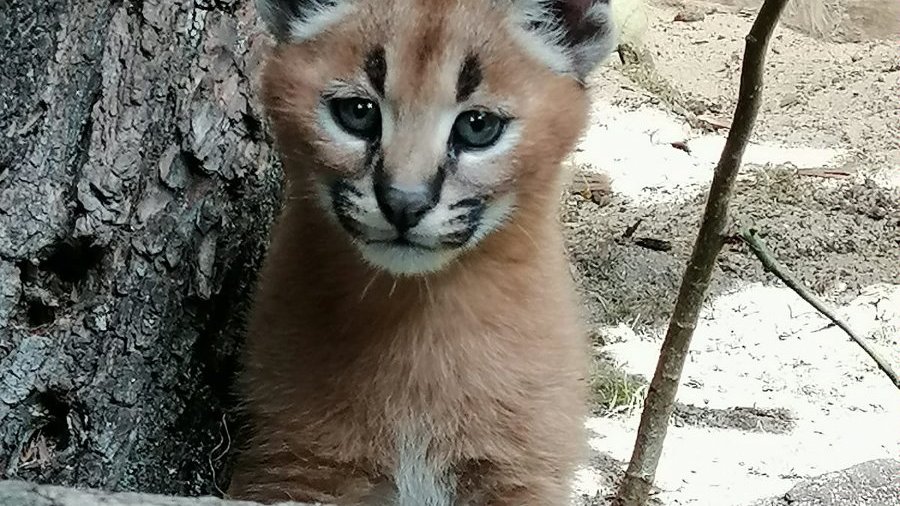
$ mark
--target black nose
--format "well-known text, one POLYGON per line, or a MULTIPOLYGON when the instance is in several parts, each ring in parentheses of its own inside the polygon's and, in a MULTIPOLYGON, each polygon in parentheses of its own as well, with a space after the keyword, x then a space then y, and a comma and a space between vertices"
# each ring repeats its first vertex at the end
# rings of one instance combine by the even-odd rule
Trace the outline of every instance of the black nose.
POLYGON ((374 191, 378 205, 385 217, 401 234, 416 226, 427 213, 434 208, 439 199, 440 189, 440 183, 435 181, 412 186, 401 186, 395 185, 382 178, 376 178, 374 191))

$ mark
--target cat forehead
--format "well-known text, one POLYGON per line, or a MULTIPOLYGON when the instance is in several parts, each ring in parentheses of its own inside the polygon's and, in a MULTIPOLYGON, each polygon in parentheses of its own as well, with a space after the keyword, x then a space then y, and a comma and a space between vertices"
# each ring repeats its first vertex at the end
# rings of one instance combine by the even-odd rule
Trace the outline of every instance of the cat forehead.
POLYGON ((477 29, 479 24, 487 20, 485 16, 505 12, 504 2, 495 0, 316 0, 257 0, 257 8, 262 18, 276 37, 283 41, 298 43, 309 41, 343 23, 356 23, 362 30, 361 36, 385 37, 392 39, 420 39, 425 45, 438 42, 434 36, 451 32, 457 27, 457 37, 467 34, 466 28, 477 29), (447 28, 440 31, 434 28, 447 28))
POLYGON ((395 7, 395 12, 383 24, 382 44, 369 49, 366 56, 366 73, 377 87, 379 74, 387 79, 387 88, 405 96, 455 96, 456 101, 464 101, 482 84, 485 66, 497 58, 490 46, 490 39, 500 39, 504 35, 496 31, 492 34, 485 30, 485 19, 492 16, 496 22, 502 19, 497 12, 482 8, 480 14, 464 2, 442 2, 442 8, 423 8, 421 0, 406 0, 395 4, 406 8, 395 7), (372 61, 384 64, 372 66, 372 61))
POLYGON ((612 51, 615 38, 608 0, 257 0, 258 10, 269 29, 281 43, 301 43, 315 40, 325 34, 342 31, 355 39, 354 43, 364 43, 388 48, 388 57, 395 56, 404 73, 414 73, 429 65, 438 65, 448 58, 466 59, 467 53, 488 51, 492 45, 509 42, 555 72, 582 78, 612 51))

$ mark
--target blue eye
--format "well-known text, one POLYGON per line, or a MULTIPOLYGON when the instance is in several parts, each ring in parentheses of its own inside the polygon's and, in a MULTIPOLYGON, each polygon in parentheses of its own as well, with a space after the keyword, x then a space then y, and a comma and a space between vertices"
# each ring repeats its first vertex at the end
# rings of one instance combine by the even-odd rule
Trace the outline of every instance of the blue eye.
POLYGON ((363 98, 336 98, 329 101, 329 107, 332 115, 337 123, 350 134, 365 140, 374 140, 381 134, 381 117, 378 104, 371 100, 363 98))
POLYGON ((472 110, 461 113, 456 119, 453 127, 452 142, 462 149, 480 149, 485 148, 496 143, 504 131, 507 121, 506 119, 486 111, 472 110))

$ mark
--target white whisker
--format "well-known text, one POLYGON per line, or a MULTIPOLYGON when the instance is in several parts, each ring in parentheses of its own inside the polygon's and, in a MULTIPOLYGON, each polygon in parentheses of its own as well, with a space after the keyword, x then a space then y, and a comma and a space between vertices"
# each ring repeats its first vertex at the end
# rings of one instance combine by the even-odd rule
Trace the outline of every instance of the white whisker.
POLYGON ((366 296, 367 293, 376 280, 380 273, 379 269, 375 271, 372 277, 369 281, 365 286, 359 298, 359 301, 362 302, 366 296))
POLYGON ((427 276, 423 276, 422 279, 424 283, 425 288, 428 301, 431 306, 435 306, 436 302, 427 276))
POLYGON ((393 283, 390 291, 388 296, 390 299, 393 295, 397 286, 398 281, 397 281, 396 277, 393 281, 393 283))
POLYGON ((515 221, 515 226, 527 237, 536 249, 540 249, 538 244, 533 237, 520 223, 516 222, 515 221))

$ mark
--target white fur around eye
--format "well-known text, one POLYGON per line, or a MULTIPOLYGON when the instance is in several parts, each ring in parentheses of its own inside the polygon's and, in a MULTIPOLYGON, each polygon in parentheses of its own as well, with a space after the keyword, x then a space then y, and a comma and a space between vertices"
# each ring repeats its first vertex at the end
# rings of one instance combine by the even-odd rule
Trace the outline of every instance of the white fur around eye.
POLYGON ((383 145, 388 145, 392 142, 395 132, 396 124, 395 126, 394 112, 388 103, 384 101, 380 101, 379 105, 381 114, 382 127, 381 137, 383 145))
POLYGON ((366 148, 366 141, 348 132, 338 124, 326 102, 322 102, 319 106, 317 112, 317 120, 318 125, 325 135, 335 143, 347 149, 358 151, 364 151, 366 148))
POLYGON ((451 135, 457 118, 462 111, 461 108, 444 110, 439 114, 438 118, 434 125, 433 135, 431 137, 433 151, 445 151, 447 148, 448 140, 451 135))
POLYGON ((514 150, 521 138, 521 127, 514 121, 506 126, 505 130, 494 144, 482 149, 464 151, 459 154, 460 164, 471 165, 475 166, 486 163, 507 155, 514 150))
POLYGON ((484 149, 464 151, 459 154, 457 169, 459 177, 467 183, 478 187, 491 188, 510 177, 513 168, 512 155, 521 140, 521 126, 514 122, 509 125, 495 144, 484 149))

